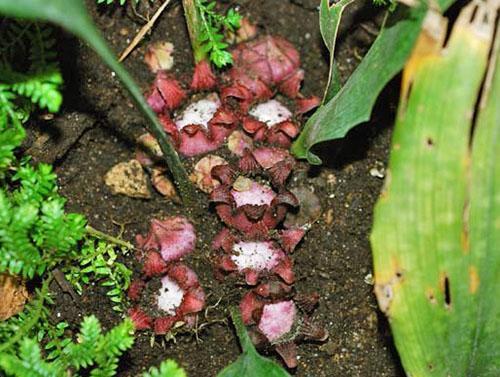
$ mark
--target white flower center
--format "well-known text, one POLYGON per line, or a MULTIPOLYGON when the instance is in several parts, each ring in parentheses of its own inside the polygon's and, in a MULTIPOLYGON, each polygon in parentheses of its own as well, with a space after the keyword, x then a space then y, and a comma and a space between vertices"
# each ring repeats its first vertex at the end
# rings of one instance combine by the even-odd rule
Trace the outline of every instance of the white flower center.
POLYGON ((184 292, 180 286, 173 280, 170 277, 166 276, 162 278, 161 283, 162 285, 159 291, 158 300, 158 307, 169 315, 175 315, 175 310, 179 307, 183 300, 184 292))
POLYGON ((291 118, 292 114, 289 109, 282 105, 278 100, 273 99, 266 102, 259 104, 251 109, 248 113, 258 120, 264 123, 269 127, 271 127, 275 125, 291 118))
POLYGON ((212 119, 217 110, 220 106, 220 101, 217 95, 215 94, 207 97, 196 102, 191 103, 184 111, 181 116, 176 119, 175 123, 178 130, 182 130, 185 126, 192 125, 199 125, 207 129, 209 121, 212 119))
POLYGON ((258 271, 269 270, 276 266, 279 262, 280 254, 269 242, 239 242, 234 244, 233 249, 234 255, 231 256, 232 261, 235 263, 240 271, 249 268, 258 271))
POLYGON ((237 207, 245 205, 271 205, 272 200, 276 197, 274 192, 269 186, 261 185, 255 182, 250 182, 248 189, 240 191, 234 189, 230 191, 232 195, 237 207))

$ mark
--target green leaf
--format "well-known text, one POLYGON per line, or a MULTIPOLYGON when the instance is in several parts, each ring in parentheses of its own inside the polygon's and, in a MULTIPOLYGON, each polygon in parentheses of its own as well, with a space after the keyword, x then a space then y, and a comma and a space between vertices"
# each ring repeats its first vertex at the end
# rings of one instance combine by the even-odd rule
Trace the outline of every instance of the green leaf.
POLYGON ((500 37, 492 44, 497 10, 482 2, 474 2, 462 10, 445 47, 441 47, 447 33, 447 25, 436 14, 423 43, 412 55, 403 75, 403 87, 394 134, 386 186, 375 208, 373 229, 371 239, 374 259, 375 289, 380 307, 388 316, 403 366, 409 376, 498 376, 500 372, 500 303, 496 298, 500 284, 500 233, 497 228, 500 223, 500 169, 499 164, 500 106, 500 37))
POLYGON ((231 315, 243 352, 236 361, 222 370, 216 377, 291 377, 284 369, 274 362, 258 354, 253 345, 244 325, 238 308, 233 307, 231 310, 231 315))
POLYGON ((185 377, 187 376, 184 370, 178 366, 174 360, 166 360, 161 363, 159 368, 154 367, 150 368, 148 372, 144 372, 142 376, 145 377, 185 377))
POLYGON ((171 144, 156 116, 146 102, 141 91, 127 71, 120 65, 92 22, 81 0, 0 0, 0 13, 12 17, 53 22, 70 31, 89 44, 99 55, 102 59, 116 74, 140 110, 148 121, 148 126, 151 132, 158 140, 167 163, 179 188, 182 197, 188 200, 187 196, 194 200, 193 188, 175 150, 171 144))
POLYGON ((21 343, 20 346, 19 356, 4 353, 0 355, 0 368, 4 370, 9 376, 30 377, 50 377, 63 375, 63 371, 57 364, 44 362, 41 357, 40 348, 35 340, 28 338, 24 338, 21 343))
MULTIPOLYGON (((320 164, 321 160, 309 150, 316 144, 325 141, 344 137, 350 129, 363 122, 369 120, 372 109, 379 94, 384 87, 403 67, 414 46, 420 31, 421 25, 427 11, 427 7, 422 1, 414 7, 410 8, 401 6, 389 16, 377 38, 364 58, 347 82, 334 97, 319 108, 308 121, 299 137, 292 146, 292 153, 298 158, 306 158, 312 164, 320 164)), ((455 0, 437 0, 438 5, 444 10, 455 0)), ((334 35, 331 29, 322 27, 328 40, 334 35)))
POLYGON ((341 88, 339 74, 337 66, 334 60, 336 40, 341 19, 344 9, 355 0, 342 0, 329 6, 329 0, 321 0, 319 16, 320 28, 323 41, 329 52, 329 65, 330 67, 328 80, 322 103, 329 102, 341 88))

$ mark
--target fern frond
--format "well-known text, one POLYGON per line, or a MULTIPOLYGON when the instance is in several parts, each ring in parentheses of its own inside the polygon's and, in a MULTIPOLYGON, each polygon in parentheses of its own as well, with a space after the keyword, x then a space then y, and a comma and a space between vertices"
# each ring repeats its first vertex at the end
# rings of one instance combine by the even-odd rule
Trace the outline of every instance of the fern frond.
POLYGON ((195 0, 195 5, 199 14, 200 22, 199 44, 203 52, 209 54, 210 60, 219 68, 232 63, 232 56, 227 50, 228 44, 224 42, 224 31, 235 31, 240 25, 241 15, 231 8, 226 15, 218 14, 215 10, 216 2, 205 0, 195 0))
MULTIPOLYGON (((82 375, 89 375, 99 377, 111 377, 115 375, 120 356, 133 345, 133 323, 128 318, 105 334, 102 333, 101 326, 95 315, 83 319, 77 343, 72 342, 71 338, 58 339, 55 341, 62 350, 52 361, 44 360, 39 346, 35 340, 29 337, 25 337, 21 340, 18 351, 7 348, 8 352, 3 349, 0 353, 0 370, 4 371, 9 375, 17 377, 55 377, 73 375, 78 376, 79 370, 86 369, 82 375), (62 347, 63 342, 67 345, 62 347)), ((31 323, 26 321, 23 326, 31 323)))
MULTIPOLYGON (((62 96, 60 91, 63 81, 56 59, 56 55, 54 47, 56 42, 51 27, 43 24, 31 22, 23 22, 9 19, 3 23, 0 29, 0 86, 17 96, 10 98, 11 104, 8 108, 16 109, 23 98, 42 109, 46 109, 51 112, 59 111, 62 101, 62 96), (26 63, 24 65, 18 62, 26 63)), ((0 98, 0 122, 4 105, 0 98)))
POLYGON ((81 294, 84 286, 92 280, 107 288, 107 295, 113 303, 113 310, 118 311, 123 311, 123 305, 125 301, 125 293, 129 286, 132 275, 132 271, 122 263, 117 260, 119 254, 124 255, 129 253, 130 249, 124 246, 119 246, 109 242, 99 241, 89 236, 86 240, 81 249, 79 258, 79 264, 67 266, 64 270, 66 279, 71 283, 79 294, 81 294))
POLYGON ((44 72, 36 73, 31 73, 24 76, 24 79, 17 82, 11 86, 12 90, 19 95, 27 98, 34 104, 38 105, 39 108, 46 109, 51 112, 57 112, 62 104, 62 95, 60 91, 60 88, 63 83, 62 74, 54 68, 51 69, 44 72))
POLYGON ((185 371, 177 365, 177 363, 173 360, 166 360, 161 363, 159 368, 153 367, 147 372, 143 373, 142 377, 186 377, 185 371))
POLYGON ((0 250, 2 257, 0 261, 0 272, 8 271, 13 274, 29 278, 42 274, 49 266, 53 266, 64 258, 70 258, 75 256, 77 242, 82 239, 85 231, 85 220, 83 216, 78 214, 65 214, 64 209, 64 199, 57 194, 56 177, 53 173, 50 165, 40 164, 36 169, 28 165, 19 167, 17 172, 11 180, 20 186, 17 190, 9 192, 0 187, 0 250))
POLYGON ((21 342, 19 356, 11 354, 4 354, 0 355, 0 367, 9 375, 27 377, 47 377, 62 376, 63 372, 59 366, 55 363, 49 363, 44 361, 41 356, 40 348, 35 340, 28 338, 24 338, 21 342))

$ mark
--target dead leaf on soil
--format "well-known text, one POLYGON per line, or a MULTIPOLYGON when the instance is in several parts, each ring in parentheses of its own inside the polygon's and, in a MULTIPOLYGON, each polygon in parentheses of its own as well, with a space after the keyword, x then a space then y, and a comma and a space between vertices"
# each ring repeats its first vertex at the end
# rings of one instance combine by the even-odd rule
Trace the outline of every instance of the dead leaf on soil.
POLYGON ((177 193, 174 185, 170 179, 166 175, 165 169, 161 168, 153 168, 151 171, 151 180, 152 184, 157 191, 164 196, 169 199, 176 203, 181 203, 180 198, 177 193))
POLYGON ((312 224, 320 218, 322 211, 320 200, 313 190, 305 186, 301 186, 290 190, 297 198, 299 202, 299 211, 296 213, 288 212, 285 221, 285 226, 289 228, 307 226, 312 224))
POLYGON ((12 276, 8 274, 0 274, 0 321, 6 320, 22 311, 29 295, 23 281, 17 277, 12 276))

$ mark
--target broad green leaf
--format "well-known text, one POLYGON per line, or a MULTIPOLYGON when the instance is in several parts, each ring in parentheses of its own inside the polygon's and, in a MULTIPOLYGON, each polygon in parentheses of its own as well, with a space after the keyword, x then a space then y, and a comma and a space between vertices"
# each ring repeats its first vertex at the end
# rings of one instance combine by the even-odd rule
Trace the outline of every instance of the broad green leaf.
POLYGON ((147 120, 150 131, 158 140, 169 167, 179 188, 182 197, 189 200, 193 190, 177 154, 170 142, 156 116, 146 102, 139 88, 125 69, 119 63, 94 25, 85 8, 82 0, 0 0, 0 13, 11 17, 52 22, 66 29, 88 43, 108 66, 112 70, 114 71, 136 104, 147 120))
MULTIPOLYGON (((379 94, 384 87, 403 67, 414 46, 428 7, 423 2, 411 9, 401 4, 397 10, 388 17, 377 38, 360 64, 344 86, 337 92, 335 96, 319 108, 308 121, 299 137, 292 146, 292 153, 298 158, 306 158, 312 164, 320 164, 321 160, 309 150, 316 144, 325 141, 344 137, 350 129, 363 122, 369 120, 372 109, 379 94)), ((454 0, 438 0, 436 4, 444 10, 454 2, 454 0)), ((331 32, 322 27, 322 32, 329 37, 333 36, 331 32)))
POLYGON ((488 59, 491 48, 497 10, 481 1, 465 7, 456 22, 446 47, 442 48, 448 26, 435 14, 426 23, 423 35, 404 72, 403 88, 393 140, 386 186, 375 208, 374 223, 371 239, 374 257, 375 289, 379 305, 388 317, 403 365, 409 376, 500 376, 500 304, 496 298, 500 284, 500 199, 499 192, 500 170, 498 166, 500 122, 500 65, 498 40, 491 55, 490 72, 486 75, 488 59), (484 80, 483 98, 479 101, 480 89, 484 80), (481 103, 479 114, 474 117, 478 102, 481 103))
POLYGON ((470 205, 469 228, 470 247, 472 252, 469 273, 471 279, 476 285, 468 288, 476 288, 476 324, 470 357, 468 374, 472 376, 500 376, 500 349, 497 342, 500 337, 500 306, 497 298, 500 285, 500 259, 499 255, 500 241, 500 133, 500 37, 497 26, 497 33, 489 69, 484 88, 477 122, 475 126, 472 148, 471 182, 469 186, 470 205))
POLYGON ((247 333, 238 308, 231 308, 231 315, 243 352, 236 361, 225 368, 216 377, 291 377, 282 367, 270 360, 259 355, 255 349, 249 336, 247 333))
POLYGON ((321 0, 319 16, 319 20, 321 33, 325 45, 329 51, 329 65, 330 67, 328 80, 322 103, 327 102, 334 97, 341 87, 338 68, 334 60, 335 47, 342 14, 346 6, 352 3, 355 0, 342 0, 329 6, 329 0, 321 0))

